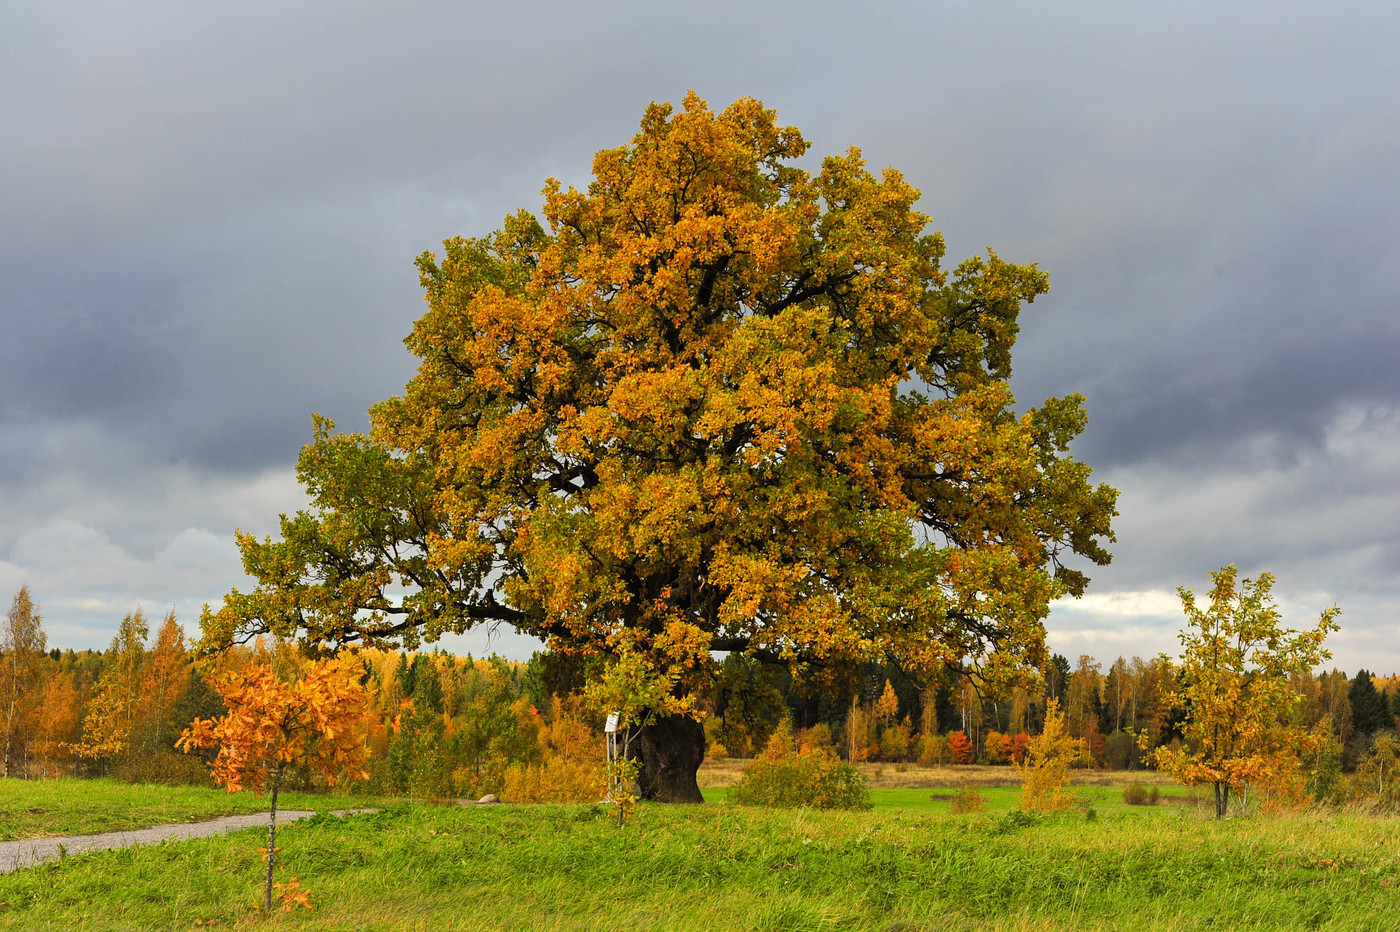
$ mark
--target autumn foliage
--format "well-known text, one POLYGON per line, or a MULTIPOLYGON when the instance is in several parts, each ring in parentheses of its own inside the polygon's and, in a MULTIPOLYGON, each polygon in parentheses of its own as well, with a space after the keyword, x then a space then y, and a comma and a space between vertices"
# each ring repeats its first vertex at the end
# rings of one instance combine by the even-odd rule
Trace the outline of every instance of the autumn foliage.
POLYGON ((39 667, 46 640, 42 627, 42 620, 27 585, 21 587, 12 602, 0 633, 0 712, 3 729, 3 772, 5 776, 16 776, 27 770, 25 747, 32 722, 38 711, 34 702, 34 686, 39 680, 39 667))
MULTIPOLYGON (((278 793, 288 768, 304 764, 320 772, 330 786, 342 775, 352 779, 368 777, 363 767, 368 752, 366 742, 365 691, 358 680, 364 669, 354 656, 348 655, 310 665, 301 678, 290 682, 281 678, 271 664, 259 664, 225 675, 215 684, 229 711, 217 720, 195 719, 177 744, 186 751, 216 747, 219 751, 211 767, 216 781, 232 792, 247 787, 260 794, 270 789, 265 909, 271 911, 276 857, 276 810, 278 793)), ((295 876, 284 890, 293 900, 307 904, 295 876)))
POLYGON ((1327 634, 1336 629, 1336 606, 1323 611, 1316 627, 1298 632, 1284 629, 1271 597, 1273 578, 1269 573, 1237 583, 1237 571, 1233 564, 1211 574, 1213 585, 1206 607, 1197 604, 1192 590, 1178 589, 1188 626, 1181 634, 1183 649, 1180 683, 1173 699, 1187 710, 1184 747, 1157 747, 1153 756, 1159 766, 1187 785, 1212 785, 1217 818, 1225 816, 1231 795, 1243 797, 1252 784, 1272 788, 1285 797, 1301 798, 1304 781, 1301 771, 1302 759, 1323 736, 1303 726, 1294 713, 1301 697, 1290 686, 1290 676, 1305 674, 1331 654, 1322 647, 1327 634))
POLYGON ((1051 811, 1071 806, 1075 798, 1065 789, 1069 782, 1071 767, 1081 759, 1085 753, 1080 740, 1068 734, 1064 713, 1060 710, 1058 700, 1052 699, 1047 705, 1044 731, 1028 741, 1024 762, 1015 765, 1022 779, 1022 791, 1017 805, 1022 810, 1051 811))
MULTIPOLYGON (((1083 592, 1088 579, 1075 559, 1105 564, 1116 495, 1068 453, 1087 421, 1079 395, 1019 406, 1008 388, 1020 309, 1049 288, 1044 271, 991 253, 944 269, 944 240, 914 206, 921 193, 892 168, 873 174, 857 149, 826 157, 815 172, 796 166, 810 144, 758 101, 745 98, 716 113, 692 93, 681 107, 650 105, 630 143, 596 153, 591 183, 582 191, 548 180, 539 218, 521 210, 489 237, 451 239, 418 261, 428 306, 406 343, 422 362, 404 392, 373 407, 368 435, 342 434, 320 417, 297 468, 313 507, 282 521, 280 539, 237 538, 254 590, 233 592, 203 622, 207 644, 219 647, 263 631, 317 645, 409 646, 482 623, 504 622, 546 640, 552 653, 583 666, 633 650, 656 671, 680 670, 671 698, 680 702, 709 690, 718 674, 712 652, 736 652, 785 669, 817 688, 849 688, 861 663, 892 657, 908 670, 972 669, 986 682, 1005 684, 1045 661, 1043 619, 1053 598, 1083 592)), ((694 779, 706 737, 694 717, 668 710, 638 736, 647 795, 698 801, 694 779)))
POLYGON ((871 809, 869 786, 864 775, 849 764, 839 760, 829 748, 813 743, 797 746, 789 726, 785 721, 773 734, 763 752, 746 766, 740 779, 730 790, 730 799, 737 804, 776 807, 808 807, 824 809, 871 809))
POLYGON ((290 766, 306 763, 321 773, 330 785, 343 775, 353 779, 365 777, 366 745, 365 692, 358 680, 364 668, 350 655, 313 665, 295 682, 282 681, 269 663, 226 675, 215 684, 230 712, 217 720, 194 720, 178 743, 182 749, 219 748, 212 770, 217 782, 233 792, 246 787, 260 793, 275 785, 290 766))
POLYGON ((947 747, 954 764, 967 764, 972 762, 975 755, 975 748, 971 740, 964 731, 960 730, 949 733, 947 740, 947 747))
POLYGON ((606 791, 603 768, 604 762, 603 743, 573 702, 553 697, 548 723, 541 721, 537 739, 540 752, 538 761, 523 761, 510 767, 505 774, 502 798, 512 802, 530 803, 537 802, 595 802, 603 798, 606 791))

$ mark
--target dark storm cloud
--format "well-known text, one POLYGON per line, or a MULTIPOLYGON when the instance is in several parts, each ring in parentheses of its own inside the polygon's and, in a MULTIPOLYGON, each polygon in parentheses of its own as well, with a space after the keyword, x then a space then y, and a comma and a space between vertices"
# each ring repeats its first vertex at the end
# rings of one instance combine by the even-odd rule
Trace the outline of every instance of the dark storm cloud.
MULTIPOLYGON (((1078 383, 1090 397, 1094 427, 1084 454, 1105 464, 1136 462, 1174 453, 1185 468, 1202 462, 1202 450, 1227 451, 1252 434, 1275 434, 1302 445, 1316 445, 1341 406, 1353 403, 1400 400, 1400 320, 1394 311, 1396 289, 1400 284, 1400 257, 1392 231, 1400 229, 1400 178, 1376 170, 1400 154, 1399 130, 1368 168, 1372 177, 1351 178, 1313 201, 1242 218, 1223 211, 1213 217, 1224 228, 1208 239, 1215 256, 1201 255, 1193 264, 1204 272, 1167 286, 1162 297, 1137 289, 1123 291, 1116 309, 1097 294, 1073 313, 1078 346, 1056 339, 1058 353, 1032 357, 1040 382, 1078 383), (1110 320, 1119 313, 1126 323, 1099 329, 1092 322, 1110 320), (1068 375, 1055 374, 1054 363, 1067 363, 1068 375)), ((1068 277, 1072 288, 1083 274, 1071 264, 1068 277)))
MULTIPOLYGON (((954 261, 990 245, 1012 261, 1040 261, 1054 289, 1025 312, 1014 388, 1025 403, 1076 390, 1087 394, 1091 424, 1075 451, 1125 490, 1116 563, 1095 577, 1107 592, 1166 591, 1229 559, 1295 573, 1316 591, 1363 592, 1378 607, 1398 593, 1396 535, 1388 526, 1400 392, 1395 295, 1400 288, 1400 107, 1395 98, 1400 11, 1388 5, 1031 3, 833 5, 718 3, 696 10, 642 2, 571 5, 388 3, 207 6, 23 4, 0 13, 0 397, 0 585, 48 581, 84 626, 126 598, 195 604, 236 584, 237 564, 219 545, 237 525, 266 534, 299 499, 288 473, 315 410, 359 430, 367 405, 399 390, 414 368, 400 341, 422 309, 412 257, 452 234, 484 235, 515 207, 535 208, 546 176, 584 185, 593 151, 628 140, 646 103, 696 90, 718 107, 745 93, 762 98, 815 143, 811 158, 861 144, 874 169, 893 163, 919 188, 954 261), (101 585, 84 589, 61 569, 64 548, 86 555, 101 585)), ((1106 618, 1162 605, 1157 595, 1103 604, 1106 618)))

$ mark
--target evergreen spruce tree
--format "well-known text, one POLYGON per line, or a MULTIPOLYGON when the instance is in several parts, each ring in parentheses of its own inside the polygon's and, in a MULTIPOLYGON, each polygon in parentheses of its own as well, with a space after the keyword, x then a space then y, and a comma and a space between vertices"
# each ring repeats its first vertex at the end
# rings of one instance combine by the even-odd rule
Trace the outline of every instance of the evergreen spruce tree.
POLYGON ((1362 668, 1351 682, 1348 695, 1352 708, 1353 727, 1358 735, 1371 735, 1380 730, 1393 727, 1394 722, 1384 697, 1375 687, 1371 673, 1362 668))

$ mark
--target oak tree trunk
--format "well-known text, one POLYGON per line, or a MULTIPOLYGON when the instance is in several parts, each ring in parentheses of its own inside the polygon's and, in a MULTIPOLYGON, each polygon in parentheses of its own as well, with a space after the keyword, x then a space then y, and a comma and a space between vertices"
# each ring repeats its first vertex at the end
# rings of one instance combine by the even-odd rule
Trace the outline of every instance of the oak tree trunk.
POLYGON ((633 747, 639 763, 638 781, 641 798, 658 802, 679 803, 700 803, 704 801, 698 786, 697 773, 706 749, 706 739, 702 725, 690 717, 671 715, 659 718, 651 724, 643 727, 633 747))

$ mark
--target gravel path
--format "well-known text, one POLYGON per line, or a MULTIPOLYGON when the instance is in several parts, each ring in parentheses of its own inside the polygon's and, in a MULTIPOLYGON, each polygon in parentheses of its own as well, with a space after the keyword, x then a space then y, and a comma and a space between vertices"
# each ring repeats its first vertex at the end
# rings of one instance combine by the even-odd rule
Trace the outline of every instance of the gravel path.
MULTIPOLYGON (((267 813, 227 816, 204 822, 162 825, 136 830, 84 835, 61 836, 0 842, 0 874, 34 866, 42 862, 59 859, 61 846, 64 854, 155 844, 169 839, 180 840, 210 836, 258 826, 266 831, 267 813)), ((279 810, 277 820, 279 825, 311 817, 316 812, 300 810, 279 810)), ((378 811, 373 809, 349 809, 332 812, 336 817, 378 811)))

